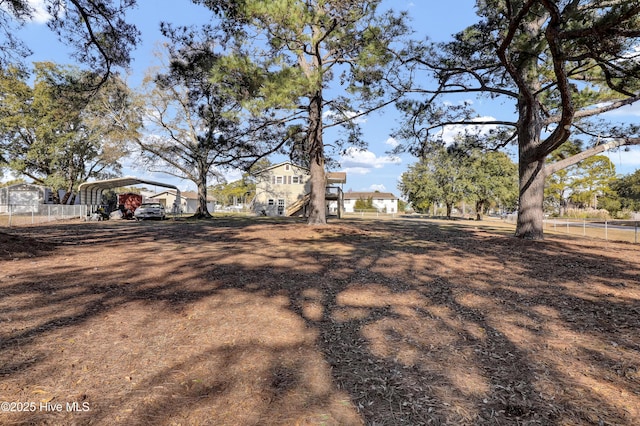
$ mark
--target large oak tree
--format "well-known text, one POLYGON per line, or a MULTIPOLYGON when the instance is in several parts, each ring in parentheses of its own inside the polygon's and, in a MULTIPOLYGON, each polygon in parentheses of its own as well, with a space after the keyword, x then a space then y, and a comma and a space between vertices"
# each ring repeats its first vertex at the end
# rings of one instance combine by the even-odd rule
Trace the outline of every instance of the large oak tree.
POLYGON ((64 67, 50 63, 35 63, 33 86, 29 84, 29 76, 14 67, 0 73, 0 156, 7 166, 17 174, 29 177, 35 182, 57 190, 64 190, 65 194, 61 202, 65 204, 70 197, 74 197, 78 185, 90 178, 108 178, 119 172, 121 159, 126 155, 126 143, 131 136, 137 134, 138 120, 130 115, 130 103, 124 83, 113 75, 91 93, 77 89, 81 87, 95 86, 97 77, 92 73, 88 73, 72 67, 64 67))
POLYGON ((490 133, 496 147, 503 147, 512 142, 517 143, 519 171, 519 207, 516 236, 528 239, 543 239, 543 203, 545 178, 555 172, 608 149, 640 142, 637 125, 622 126, 594 119, 605 113, 640 101, 640 0, 477 0, 479 22, 456 34, 453 41, 425 46, 412 46, 414 57, 411 80, 422 74, 421 81, 436 81, 436 86, 415 86, 416 93, 422 93, 422 99, 406 101, 400 105, 410 118, 401 133, 417 142, 411 149, 418 153, 423 152, 423 146, 438 138, 438 132, 443 126, 455 124, 500 126, 490 133), (502 108, 506 115, 492 119, 482 119, 472 108, 472 103, 446 104, 442 102, 443 97, 462 94, 483 96, 502 108), (593 141, 581 153, 551 164, 545 162, 547 156, 567 142, 572 135, 593 141), (514 109, 503 107, 512 104, 514 109))

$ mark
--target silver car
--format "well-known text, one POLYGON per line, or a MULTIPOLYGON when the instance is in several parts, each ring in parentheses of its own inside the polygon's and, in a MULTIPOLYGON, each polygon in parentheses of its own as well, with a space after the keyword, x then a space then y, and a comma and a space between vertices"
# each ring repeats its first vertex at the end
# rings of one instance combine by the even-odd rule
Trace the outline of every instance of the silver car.
POLYGON ((165 209, 163 205, 159 203, 143 203, 135 210, 134 215, 135 219, 139 220, 148 219, 158 219, 162 220, 166 217, 165 213, 165 209))

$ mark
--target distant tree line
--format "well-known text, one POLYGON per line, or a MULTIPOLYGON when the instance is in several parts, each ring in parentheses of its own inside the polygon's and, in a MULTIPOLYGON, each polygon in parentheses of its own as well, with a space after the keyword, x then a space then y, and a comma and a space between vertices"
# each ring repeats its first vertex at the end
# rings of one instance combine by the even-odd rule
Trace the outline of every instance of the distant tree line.
MULTIPOLYGON (((489 208, 511 212, 517 210, 518 193, 517 184, 517 167, 506 154, 499 152, 483 152, 476 149, 467 150, 458 145, 433 149, 401 176, 400 191, 417 212, 432 213, 439 204, 445 206, 445 216, 451 217, 453 208, 461 203, 473 203, 478 221, 489 208)), ((556 216, 566 216, 569 208, 580 210, 606 210, 611 217, 627 218, 633 212, 640 211, 640 170, 625 176, 617 175, 612 161, 607 156, 595 155, 557 172, 548 178, 545 187, 545 213, 556 216)), ((551 154, 548 163, 559 161, 582 149, 579 142, 571 142, 551 154)))
POLYGON ((403 194, 418 212, 428 212, 430 208, 438 204, 443 204, 446 209, 445 217, 451 217, 454 206, 463 201, 472 202, 475 206, 476 216, 479 221, 490 206, 499 206, 503 209, 514 209, 517 203, 517 167, 507 154, 499 152, 483 152, 477 149, 467 149, 459 145, 452 145, 448 147, 442 146, 434 148, 417 163, 411 166, 401 177, 400 188, 403 194))

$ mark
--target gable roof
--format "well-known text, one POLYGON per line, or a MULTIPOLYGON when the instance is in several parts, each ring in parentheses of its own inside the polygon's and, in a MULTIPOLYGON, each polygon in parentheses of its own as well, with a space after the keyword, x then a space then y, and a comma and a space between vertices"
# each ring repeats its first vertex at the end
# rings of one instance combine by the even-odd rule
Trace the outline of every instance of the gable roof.
POLYGON ((344 192, 344 200, 350 199, 348 200, 354 199, 356 200, 361 199, 365 200, 371 197, 371 198, 376 199, 381 199, 396 200, 399 198, 391 193, 377 192, 344 192))
MULTIPOLYGON (((253 173, 254 175, 258 175, 277 168, 288 165, 302 170, 309 175, 310 171, 308 168, 294 164, 290 161, 287 161, 262 169, 253 173)), ((346 172, 326 172, 326 179, 328 184, 346 183, 346 172)))
POLYGON ((253 173, 253 174, 257 175, 283 166, 285 165, 289 165, 296 168, 303 170, 308 173, 309 169, 305 168, 305 167, 293 164, 291 161, 286 161, 281 163, 273 165, 257 171, 253 173))

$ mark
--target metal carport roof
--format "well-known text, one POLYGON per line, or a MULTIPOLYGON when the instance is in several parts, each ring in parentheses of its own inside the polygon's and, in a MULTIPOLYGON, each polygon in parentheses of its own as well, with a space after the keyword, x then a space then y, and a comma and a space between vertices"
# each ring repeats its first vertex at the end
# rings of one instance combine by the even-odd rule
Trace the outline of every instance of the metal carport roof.
POLYGON ((103 190, 120 187, 141 184, 145 184, 174 189, 176 190, 176 199, 177 203, 180 203, 180 190, 174 185, 129 176, 125 177, 96 181, 83 183, 79 185, 79 190, 80 200, 82 204, 96 207, 101 204, 101 198, 103 190))

